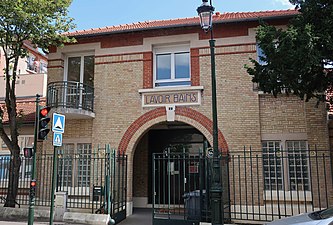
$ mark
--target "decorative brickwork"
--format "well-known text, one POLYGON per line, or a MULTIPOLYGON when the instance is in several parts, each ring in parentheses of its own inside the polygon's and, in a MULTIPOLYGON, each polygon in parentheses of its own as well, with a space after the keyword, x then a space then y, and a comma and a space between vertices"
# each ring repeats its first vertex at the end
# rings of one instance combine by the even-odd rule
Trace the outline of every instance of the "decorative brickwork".
MULTIPOLYGON (((150 111, 144 114, 131 124, 125 133, 119 145, 118 150, 122 152, 126 151, 128 149, 129 143, 136 132, 140 130, 140 133, 143 133, 144 131, 140 129, 144 124, 159 117, 167 115, 164 106, 150 111)), ((182 107, 176 107, 176 115, 183 116, 191 119, 201 125, 201 127, 209 131, 210 134, 212 134, 212 121, 202 114, 190 108, 182 107)), ((218 134, 219 144, 219 148, 224 152, 228 152, 228 146, 226 141, 223 135, 219 129, 218 134)), ((198 130, 205 134, 206 132, 199 128, 198 130)), ((189 122, 187 121, 179 121, 182 122, 189 122)), ((165 120, 163 117, 162 121, 165 120)), ((197 125, 193 127, 198 127, 197 125)), ((191 125, 193 124, 188 123, 191 125)), ((182 117, 177 117, 180 118, 182 117)))
POLYGON ((192 86, 199 86, 200 84, 200 70, 199 53, 199 49, 191 49, 191 82, 192 86))
POLYGON ((143 88, 153 88, 153 53, 151 52, 147 52, 143 54, 144 61, 143 66, 143 88))

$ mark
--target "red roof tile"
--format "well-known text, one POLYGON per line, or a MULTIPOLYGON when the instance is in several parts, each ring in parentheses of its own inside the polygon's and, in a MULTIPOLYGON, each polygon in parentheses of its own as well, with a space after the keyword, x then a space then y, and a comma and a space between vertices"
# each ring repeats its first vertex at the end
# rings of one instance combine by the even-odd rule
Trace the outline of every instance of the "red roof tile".
MULTIPOLYGON (((33 123, 35 120, 35 109, 36 111, 35 99, 25 99, 23 100, 17 100, 17 112, 21 114, 22 114, 22 122, 25 124, 29 123, 33 123)), ((2 102, 0 102, 0 107, 2 107, 5 113, 4 114, 3 122, 4 124, 8 124, 8 115, 6 111, 5 104, 2 102)), ((41 105, 45 105, 45 99, 41 99, 41 105)))
MULTIPOLYGON (((144 30, 175 27, 184 26, 194 26, 199 25, 199 21, 198 17, 193 17, 191 18, 183 18, 166 20, 162 20, 139 22, 130 24, 126 24, 114 26, 105 27, 101 28, 97 28, 86 30, 80 30, 72 32, 67 32, 63 35, 78 37, 83 36, 90 36, 101 35, 111 33, 120 33, 124 32, 144 30)), ((272 11, 246 12, 225 13, 221 14, 217 12, 214 16, 214 23, 225 23, 232 22, 245 21, 256 20, 260 18, 267 19, 269 18, 290 17, 297 15, 299 11, 293 10, 276 10, 272 11)))

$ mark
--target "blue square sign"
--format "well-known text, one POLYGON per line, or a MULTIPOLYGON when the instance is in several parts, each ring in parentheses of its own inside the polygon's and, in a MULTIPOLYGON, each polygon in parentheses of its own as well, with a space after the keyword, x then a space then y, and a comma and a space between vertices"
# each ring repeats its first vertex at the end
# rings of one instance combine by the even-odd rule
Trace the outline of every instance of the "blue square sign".
POLYGON ((62 145, 62 140, 63 138, 62 133, 59 133, 55 132, 53 136, 53 146, 56 146, 61 147, 62 145))
POLYGON ((64 133, 65 123, 65 115, 54 113, 53 115, 52 130, 53 132, 64 133))

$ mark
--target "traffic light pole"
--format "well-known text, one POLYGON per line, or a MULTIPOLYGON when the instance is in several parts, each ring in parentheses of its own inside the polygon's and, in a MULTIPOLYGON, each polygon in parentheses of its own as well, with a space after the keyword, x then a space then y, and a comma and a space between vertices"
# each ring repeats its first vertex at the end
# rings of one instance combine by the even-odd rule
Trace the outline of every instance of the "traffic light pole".
MULTIPOLYGON (((36 111, 34 131, 34 140, 32 162, 31 181, 35 180, 36 176, 36 161, 37 141, 38 129, 39 113, 39 109, 40 95, 37 94, 36 97, 36 111)), ((35 193, 33 190, 34 187, 31 186, 31 182, 30 184, 29 199, 29 206, 28 221, 28 225, 33 225, 34 220, 34 216, 35 198, 35 193)))
POLYGON ((49 225, 53 225, 53 220, 54 202, 55 190, 57 170, 57 148, 58 147, 54 146, 53 163, 53 168, 52 183, 51 198, 50 215, 49 225))

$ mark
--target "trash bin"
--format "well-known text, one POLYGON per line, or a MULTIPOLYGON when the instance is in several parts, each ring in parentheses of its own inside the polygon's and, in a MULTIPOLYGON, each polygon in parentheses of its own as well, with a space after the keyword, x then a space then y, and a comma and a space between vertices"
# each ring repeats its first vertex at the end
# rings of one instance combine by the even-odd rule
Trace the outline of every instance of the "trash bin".
MULTIPOLYGON (((200 194, 200 190, 197 190, 187 193, 184 194, 185 202, 185 211, 188 220, 200 220, 201 216, 201 208, 200 199, 201 201, 200 194)), ((205 190, 203 190, 202 195, 203 193, 203 198, 205 195, 205 190)))

